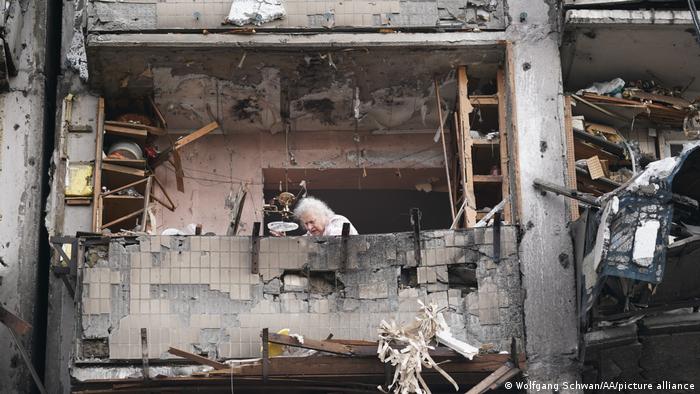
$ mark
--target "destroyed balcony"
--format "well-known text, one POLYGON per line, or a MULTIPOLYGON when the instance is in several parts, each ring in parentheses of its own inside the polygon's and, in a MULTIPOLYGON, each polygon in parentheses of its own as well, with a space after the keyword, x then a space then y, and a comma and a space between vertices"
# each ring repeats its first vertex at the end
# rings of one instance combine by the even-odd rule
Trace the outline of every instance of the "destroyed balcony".
POLYGON ((293 0, 260 1, 256 0, 211 0, 188 2, 167 0, 163 1, 119 2, 96 1, 88 3, 88 32, 93 33, 156 31, 164 32, 181 31, 314 31, 375 31, 379 29, 423 30, 432 31, 436 29, 504 30, 506 23, 503 0, 478 0, 460 3, 443 0, 416 2, 346 0, 348 1, 312 2, 293 0))
MULTIPOLYGON (((344 237, 304 237, 264 238, 209 236, 146 236, 135 238, 81 237, 77 271, 76 301, 79 312, 72 372, 76 388, 93 388, 116 379, 133 378, 138 382, 145 369, 158 382, 172 381, 177 374, 181 385, 201 384, 202 375, 192 374, 202 368, 185 366, 180 359, 167 351, 171 347, 217 360, 261 357, 261 331, 266 327, 273 333, 285 328, 308 339, 333 339, 375 342, 373 355, 365 361, 354 359, 356 369, 369 362, 372 372, 362 372, 360 381, 384 382, 384 372, 376 356, 377 329, 381 321, 411 322, 420 308, 419 300, 439 306, 454 337, 481 348, 484 354, 475 358, 472 365, 453 354, 453 367, 447 366, 461 385, 474 384, 498 366, 487 353, 510 351, 513 338, 519 351, 522 347, 523 333, 521 286, 515 227, 506 226, 497 230, 429 231, 406 233, 344 237)), ((319 374, 342 381, 344 372, 319 369, 319 374)), ((294 373, 304 375, 312 371, 299 364, 294 373)), ((227 387, 229 378, 223 375, 218 384, 227 387)))

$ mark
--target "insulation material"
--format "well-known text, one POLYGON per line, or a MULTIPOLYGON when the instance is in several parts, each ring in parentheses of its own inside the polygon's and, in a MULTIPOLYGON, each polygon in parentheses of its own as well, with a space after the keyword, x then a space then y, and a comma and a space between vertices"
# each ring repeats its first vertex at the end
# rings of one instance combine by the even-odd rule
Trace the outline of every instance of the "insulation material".
POLYGON ((586 160, 587 165, 591 179, 593 180, 604 177, 605 175, 603 168, 598 156, 594 156, 586 160))
POLYGON ((654 255, 660 222, 657 220, 652 220, 645 222, 636 229, 633 253, 633 259, 634 263, 641 266, 648 267, 652 262, 654 255))
POLYGON ((251 24, 258 26, 271 21, 284 18, 286 15, 286 11, 280 0, 234 0, 227 18, 225 22, 240 26, 251 24))
POLYGON ((577 95, 581 95, 585 93, 592 93, 600 95, 607 95, 611 96, 620 97, 625 85, 625 81, 620 78, 616 78, 610 81, 593 83, 591 86, 580 90, 576 92, 577 95))
POLYGON ((79 197, 91 196, 93 193, 92 179, 93 173, 93 164, 69 164, 67 174, 66 172, 65 187, 65 196, 70 197, 79 197))
POLYGON ((393 320, 389 323, 383 320, 380 325, 379 334, 378 357, 384 363, 389 363, 395 367, 394 377, 389 389, 401 394, 408 393, 430 393, 431 391, 421 375, 422 367, 435 369, 458 390, 458 384, 429 356, 429 350, 435 348, 431 344, 436 336, 440 336, 446 341, 474 356, 473 347, 452 338, 442 313, 438 312, 438 306, 433 304, 425 305, 419 301, 421 309, 413 322, 400 326, 393 320), (394 348, 390 345, 399 343, 407 345, 402 349, 394 348))

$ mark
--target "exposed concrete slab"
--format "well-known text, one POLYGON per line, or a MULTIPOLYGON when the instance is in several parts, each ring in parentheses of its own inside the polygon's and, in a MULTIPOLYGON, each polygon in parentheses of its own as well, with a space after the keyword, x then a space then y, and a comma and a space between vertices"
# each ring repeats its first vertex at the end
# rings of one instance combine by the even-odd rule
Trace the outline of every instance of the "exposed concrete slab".
POLYGON ((513 59, 508 64, 508 71, 513 72, 515 101, 513 109, 517 118, 518 151, 520 167, 523 236, 520 245, 520 254, 522 261, 523 284, 526 294, 524 304, 529 379, 545 382, 572 382, 580 379, 576 358, 578 352, 576 302, 574 272, 570 266, 566 268, 558 263, 560 254, 572 255, 572 247, 566 226, 567 208, 563 199, 550 195, 544 196, 531 186, 535 177, 548 178, 564 184, 565 174, 563 162, 565 155, 562 85, 559 63, 559 51, 557 39, 558 2, 545 1, 511 4, 510 15, 528 14, 526 22, 514 23, 512 34, 518 37, 513 44, 513 59))
POLYGON ((245 16, 228 15, 232 5, 232 0, 209 0, 201 2, 186 2, 172 0, 115 3, 104 1, 90 2, 89 30, 96 32, 147 30, 224 29, 229 25, 256 26, 265 30, 288 29, 304 30, 321 28, 328 29, 369 28, 389 27, 394 28, 436 28, 504 29, 507 24, 504 0, 476 0, 451 3, 433 0, 413 1, 384 0, 380 1, 350 0, 309 3, 301 0, 285 0, 274 8, 276 17, 272 18, 263 12, 259 17, 251 17, 261 6, 255 2, 241 3, 233 2, 238 9, 244 7, 245 16))

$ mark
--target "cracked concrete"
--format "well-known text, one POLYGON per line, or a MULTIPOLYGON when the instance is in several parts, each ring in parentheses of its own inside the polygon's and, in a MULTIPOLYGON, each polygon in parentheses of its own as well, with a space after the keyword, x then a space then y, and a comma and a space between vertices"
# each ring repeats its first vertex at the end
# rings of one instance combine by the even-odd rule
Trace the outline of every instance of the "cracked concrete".
POLYGON ((95 259, 82 269, 82 311, 79 343, 88 339, 107 339, 109 352, 97 358, 95 351, 79 353, 91 355, 90 361, 102 362, 139 357, 140 351, 140 328, 147 327, 149 334, 149 355, 155 358, 170 358, 166 351, 169 346, 223 358, 259 356, 259 333, 265 326, 274 331, 285 328, 312 338, 324 338, 331 332, 337 338, 375 340, 377 326, 382 319, 410 320, 418 310, 418 299, 450 309, 446 316, 456 337, 477 345, 490 344, 496 350, 508 350, 512 336, 522 341, 523 336, 519 263, 515 243, 515 228, 505 226, 501 239, 502 259, 495 263, 490 255, 493 249, 491 229, 456 231, 427 231, 422 233, 422 264, 417 269, 432 273, 444 271, 411 288, 398 285, 402 267, 416 266, 411 233, 352 236, 348 242, 348 259, 344 268, 339 237, 315 238, 306 237, 264 238, 260 241, 259 274, 251 274, 250 237, 142 237, 139 244, 125 245, 118 240, 110 242, 108 257, 95 259), (450 265, 475 264, 479 288, 466 289, 452 286, 447 270, 450 265), (437 276, 446 281, 441 289, 431 289, 430 284, 438 284, 437 276))

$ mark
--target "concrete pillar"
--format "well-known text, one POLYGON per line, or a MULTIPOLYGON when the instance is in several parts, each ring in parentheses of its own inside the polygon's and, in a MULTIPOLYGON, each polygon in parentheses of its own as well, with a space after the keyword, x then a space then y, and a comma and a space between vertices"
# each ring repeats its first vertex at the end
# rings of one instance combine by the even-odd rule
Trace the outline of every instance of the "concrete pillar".
POLYGON ((544 196, 532 187, 533 179, 540 178, 565 186, 565 155, 566 149, 563 119, 563 92, 558 41, 558 10, 555 1, 511 2, 512 23, 508 33, 513 42, 512 63, 515 85, 519 164, 520 170, 523 236, 520 247, 521 267, 523 276, 526 349, 528 356, 528 380, 556 384, 581 380, 577 361, 577 329, 575 279, 571 240, 567 227, 567 208, 564 198, 550 194, 544 196))
MULTIPOLYGON (((25 10, 22 15, 24 19, 20 34, 20 43, 25 46, 20 55, 17 76, 10 78, 10 92, 0 93, 0 199, 0 304, 30 323, 35 325, 37 293, 37 275, 47 262, 39 262, 39 244, 47 241, 40 238, 42 207, 41 188, 43 165, 44 84, 45 80, 44 65, 46 6, 44 2, 23 2, 25 10)), ((33 387, 30 373, 4 325, 0 326, 0 393, 29 393, 33 387)), ((41 327, 36 327, 22 337, 23 345, 33 359, 41 356, 32 353, 33 337, 41 327)))

